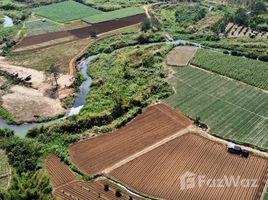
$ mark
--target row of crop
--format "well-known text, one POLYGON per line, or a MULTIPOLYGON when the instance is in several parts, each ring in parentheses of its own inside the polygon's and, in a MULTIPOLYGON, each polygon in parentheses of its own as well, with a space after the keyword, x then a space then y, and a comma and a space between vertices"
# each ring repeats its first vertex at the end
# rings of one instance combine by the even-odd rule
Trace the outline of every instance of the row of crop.
POLYGON ((197 53, 192 62, 192 64, 205 69, 227 76, 232 78, 246 83, 263 89, 268 89, 268 70, 267 63, 261 61, 253 60, 242 57, 237 57, 210 50, 204 49, 199 49, 197 53))
POLYGON ((212 74, 195 68, 181 68, 176 70, 176 75, 172 82, 176 89, 177 93, 167 99, 168 103, 192 118, 200 117, 201 121, 208 125, 211 129, 212 133, 229 140, 233 140, 240 143, 251 144, 260 148, 267 148, 268 139, 267 138, 267 111, 263 111, 268 107, 268 95, 261 91, 252 87, 244 85, 232 80, 229 80, 216 74, 212 74))

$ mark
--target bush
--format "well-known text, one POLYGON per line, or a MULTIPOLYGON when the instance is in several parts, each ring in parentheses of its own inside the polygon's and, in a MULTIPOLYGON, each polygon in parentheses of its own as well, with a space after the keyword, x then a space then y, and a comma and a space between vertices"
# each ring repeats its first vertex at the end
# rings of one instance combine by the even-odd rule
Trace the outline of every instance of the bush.
POLYGON ((104 191, 107 191, 105 192, 109 191, 109 184, 105 184, 104 187, 104 191))
POLYGON ((266 62, 268 62, 268 55, 262 55, 264 56, 259 56, 259 60, 266 62))
POLYGON ((120 189, 116 189, 115 194, 116 197, 121 197, 122 196, 121 191, 120 189))

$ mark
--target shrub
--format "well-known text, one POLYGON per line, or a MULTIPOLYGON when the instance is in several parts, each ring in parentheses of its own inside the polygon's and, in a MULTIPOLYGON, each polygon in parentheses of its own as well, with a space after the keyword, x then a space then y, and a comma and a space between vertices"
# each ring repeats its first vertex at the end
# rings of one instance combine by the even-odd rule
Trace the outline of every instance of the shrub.
POLYGON ((268 62, 268 55, 262 55, 264 56, 259 56, 259 60, 266 62, 268 62))
POLYGON ((104 186, 104 191, 109 191, 109 184, 106 183, 104 186))
POLYGON ((115 194, 116 197, 121 197, 122 196, 121 191, 120 189, 116 189, 115 194))

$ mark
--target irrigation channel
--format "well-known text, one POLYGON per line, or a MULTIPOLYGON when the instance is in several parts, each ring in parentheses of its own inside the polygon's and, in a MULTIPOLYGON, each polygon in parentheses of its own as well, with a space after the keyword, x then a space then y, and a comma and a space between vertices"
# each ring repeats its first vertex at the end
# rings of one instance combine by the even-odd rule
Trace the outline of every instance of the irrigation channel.
MULTIPOLYGON (((92 80, 87 71, 89 63, 97 56, 89 56, 86 58, 82 59, 78 65, 78 67, 83 75, 86 79, 82 84, 81 87, 80 92, 75 101, 72 107, 73 108, 68 109, 68 110, 64 116, 60 118, 46 122, 38 123, 30 123, 18 125, 11 125, 6 123, 6 121, 1 118, 0 119, 0 128, 7 128, 13 130, 17 136, 21 137, 25 137, 29 129, 30 129, 37 126, 45 125, 49 125, 54 123, 65 119, 71 116, 78 115, 80 111, 84 105, 86 98, 87 95, 90 89, 90 87, 92 80)), ((151 45, 165 44, 174 45, 184 45, 189 44, 195 46, 201 47, 201 45, 199 44, 184 40, 175 40, 177 41, 172 41, 157 43, 152 43, 151 45)))

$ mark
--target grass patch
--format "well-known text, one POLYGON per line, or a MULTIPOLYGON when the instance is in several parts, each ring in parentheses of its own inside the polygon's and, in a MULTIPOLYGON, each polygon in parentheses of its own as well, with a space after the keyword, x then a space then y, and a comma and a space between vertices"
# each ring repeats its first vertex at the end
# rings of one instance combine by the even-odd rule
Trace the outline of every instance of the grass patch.
POLYGON ((55 23, 51 21, 46 20, 46 21, 39 20, 35 20, 33 21, 27 21, 25 24, 27 31, 28 35, 30 36, 43 34, 47 33, 63 31, 64 29, 64 27, 62 25, 55 23))
POLYGON ((143 14, 144 12, 145 11, 141 8, 135 7, 129 7, 131 8, 126 8, 113 11, 109 12, 103 13, 85 18, 83 20, 89 23, 98 23, 108 21, 110 21, 123 18, 140 14, 143 14))
POLYGON ((21 54, 17 54, 11 55, 8 59, 12 62, 18 65, 23 66, 28 68, 32 68, 37 70, 44 71, 49 68, 52 64, 56 63, 60 65, 60 72, 64 74, 68 73, 69 71, 69 64, 70 60, 80 52, 83 48, 89 44, 91 40, 89 39, 85 39, 83 40, 77 41, 65 44, 63 44, 48 48, 36 51, 37 52, 29 52, 21 54))
POLYGON ((33 10, 33 12, 40 16, 59 22, 63 23, 79 19, 93 15, 95 15, 101 13, 101 11, 95 9, 84 5, 74 1, 64 1, 64 2, 52 4, 51 5, 39 7, 33 10))
POLYGON ((243 82, 263 89, 268 89, 268 67, 267 63, 261 61, 250 59, 244 57, 240 57, 223 54, 223 53, 205 49, 199 49, 192 62, 192 64, 211 71, 224 75, 243 82))
POLYGON ((200 69, 188 67, 189 68, 173 68, 176 72, 171 82, 176 89, 176 93, 165 101, 173 107, 194 119, 200 116, 201 122, 207 124, 211 129, 211 133, 228 140, 257 147, 261 149, 268 149, 268 139, 267 135, 268 127, 268 94, 260 90, 220 76, 216 74, 209 73, 200 69))

